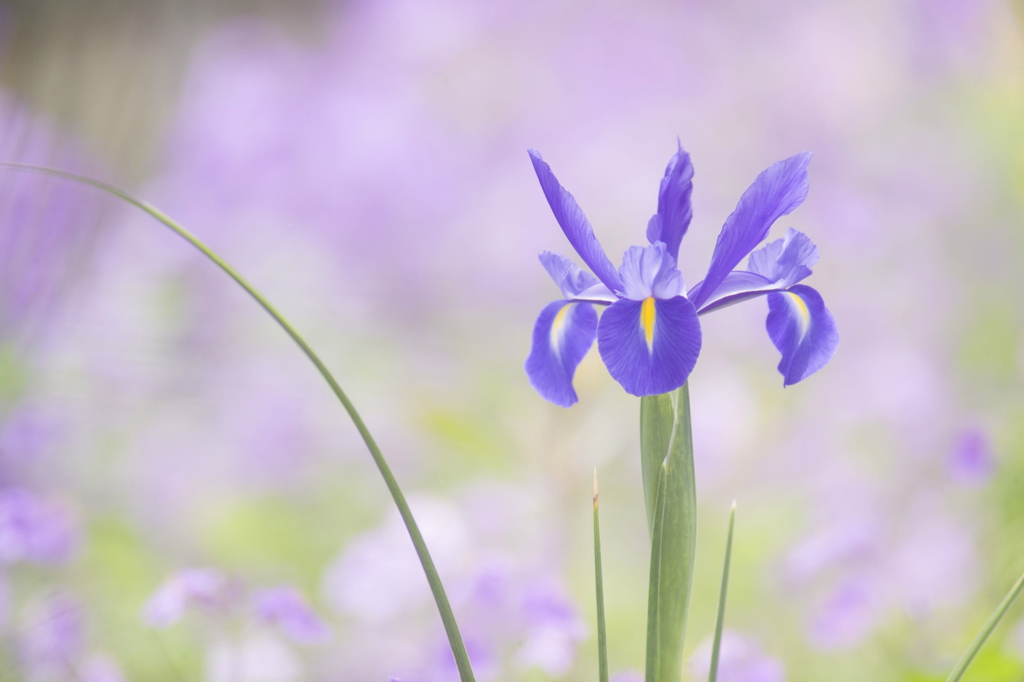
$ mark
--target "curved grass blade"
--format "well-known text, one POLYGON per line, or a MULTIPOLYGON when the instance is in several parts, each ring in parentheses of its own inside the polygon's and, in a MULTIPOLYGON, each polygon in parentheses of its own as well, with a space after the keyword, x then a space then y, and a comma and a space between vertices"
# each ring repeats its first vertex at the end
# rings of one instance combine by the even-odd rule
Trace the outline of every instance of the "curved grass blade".
POLYGON ((10 162, 0 162, 0 167, 29 170, 89 185, 108 193, 144 211, 187 241, 242 287, 278 324, 299 347, 320 373, 342 405, 364 441, 393 499, 415 548, 442 620, 462 682, 475 682, 467 652, 445 591, 421 533, 399 485, 383 455, 355 407, 320 358, 280 312, 237 272, 194 235, 157 208, 111 185, 86 177, 46 167, 10 162))
POLYGON ((652 541, 648 609, 646 682, 678 682, 682 674, 682 656, 691 592, 696 540, 696 504, 688 389, 686 384, 674 393, 641 398, 641 456, 652 541), (654 464, 657 460, 658 466, 656 475, 654 464))
POLYGON ((1024 574, 1022 574, 990 617, 974 640, 960 659, 954 669, 947 678, 947 682, 958 682, 962 677, 985 642, 1024 588, 1024 574))
POLYGON ((724 623, 725 610, 730 569, 736 507, 735 500, 731 509, 720 592, 717 617, 712 650, 708 682, 716 682, 719 662, 721 641, 724 623))
POLYGON ((607 642, 605 612, 604 608, 603 579, 600 537, 599 516, 599 499, 597 473, 595 468, 593 480, 593 518, 594 534, 595 568, 596 600, 598 635, 599 682, 608 682, 609 676, 607 656, 607 642))

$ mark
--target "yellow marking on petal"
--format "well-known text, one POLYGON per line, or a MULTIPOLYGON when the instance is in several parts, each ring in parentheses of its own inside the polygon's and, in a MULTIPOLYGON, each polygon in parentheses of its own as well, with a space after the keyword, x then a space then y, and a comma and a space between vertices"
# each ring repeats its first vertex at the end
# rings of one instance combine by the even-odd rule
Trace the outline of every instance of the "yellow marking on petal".
POLYGON ((564 333, 568 311, 573 307, 574 303, 566 303, 558 312, 553 320, 550 333, 550 343, 556 355, 560 355, 560 350, 561 340, 564 333))
POLYGON ((800 296, 790 292, 785 292, 789 295, 790 300, 797 312, 800 323, 800 336, 802 337, 806 334, 810 324, 810 313, 806 304, 800 296))
POLYGON ((645 336, 649 352, 653 352, 653 340, 656 315, 656 310, 655 299, 652 297, 647 297, 642 303, 640 318, 641 323, 645 336))

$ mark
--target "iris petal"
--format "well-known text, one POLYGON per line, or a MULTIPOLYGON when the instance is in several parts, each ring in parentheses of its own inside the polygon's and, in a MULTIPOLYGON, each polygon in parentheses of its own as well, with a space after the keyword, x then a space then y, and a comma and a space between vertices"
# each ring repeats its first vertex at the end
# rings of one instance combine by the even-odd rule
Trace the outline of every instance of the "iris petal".
POLYGON ((687 295, 692 301, 700 297, 705 301, 698 311, 700 315, 762 295, 782 289, 776 283, 756 273, 744 271, 733 271, 721 282, 713 294, 703 298, 701 293, 704 283, 698 283, 687 295))
POLYGON ((810 152, 804 152, 774 164, 760 174, 742 196, 735 210, 727 219, 718 237, 710 266, 699 297, 693 301, 699 308, 733 269, 766 237, 771 226, 778 218, 791 212, 805 200, 808 188, 808 166, 811 156, 810 152))
POLYGON ((806 235, 790 227, 784 239, 774 241, 751 253, 748 263, 748 270, 761 275, 775 282, 782 288, 787 288, 799 282, 811 274, 811 268, 819 259, 818 249, 806 235))
POLYGON ((769 335, 782 356, 778 369, 784 378, 784 386, 792 385, 804 379, 823 367, 835 353, 840 340, 834 319, 817 291, 805 285, 797 285, 785 291, 770 294, 768 298, 769 310, 766 326, 769 335))
POLYGON ((564 256, 549 251, 545 251, 540 254, 539 259, 549 274, 559 287, 564 297, 568 299, 573 298, 581 292, 599 284, 598 279, 590 273, 581 269, 574 263, 564 256))
POLYGON ((659 241, 664 242, 670 255, 677 260, 681 241, 689 226, 692 216, 692 207, 691 203, 693 168, 689 155, 677 140, 678 150, 669 161, 659 187, 658 211, 648 224, 647 237, 652 244, 659 241))
POLYGON ((675 260, 667 253, 666 245, 660 241, 646 247, 634 246, 629 248, 624 255, 619 273, 622 283, 622 293, 624 297, 634 300, 642 300, 653 295, 660 299, 668 299, 682 294, 684 289, 682 277, 676 268, 675 260))
POLYGON ((546 198, 557 221, 571 244, 585 263, 600 280, 610 289, 614 291, 621 289, 618 273, 594 235, 592 227, 572 195, 561 186, 548 165, 537 151, 530 149, 529 153, 536 173, 546 198))
POLYGON ((531 352, 525 363, 525 369, 531 384, 542 397, 559 406, 569 407, 579 400, 571 383, 576 369, 594 341, 598 324, 597 314, 589 303, 566 301, 556 301, 545 307, 538 317, 534 328, 531 352))
POLYGON ((677 389, 685 383, 696 362, 701 346, 701 332, 696 310, 691 302, 684 297, 680 296, 666 300, 648 299, 641 301, 623 299, 611 305, 602 315, 597 333, 599 352, 610 374, 629 394, 641 396, 662 394, 677 389))

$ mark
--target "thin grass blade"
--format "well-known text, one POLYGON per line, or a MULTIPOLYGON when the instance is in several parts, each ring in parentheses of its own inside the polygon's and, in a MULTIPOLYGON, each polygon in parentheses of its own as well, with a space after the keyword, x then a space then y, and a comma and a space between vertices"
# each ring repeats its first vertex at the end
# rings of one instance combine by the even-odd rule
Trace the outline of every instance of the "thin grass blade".
POLYGON ((708 682, 716 682, 720 655, 720 649, 723 630, 730 569, 736 507, 735 501, 733 503, 730 516, 725 554, 715 630, 711 656, 708 682))
POLYGON ((954 669, 947 678, 947 682, 958 682, 962 677, 985 642, 1024 588, 1024 575, 1023 573, 990 617, 974 640, 960 659, 954 669))
POLYGON ((603 586, 603 576, 601 550, 599 518, 599 498, 597 472, 595 468, 593 480, 593 519, 594 535, 595 569, 596 599, 598 635, 599 682, 608 682, 609 676, 607 656, 607 641, 603 586))

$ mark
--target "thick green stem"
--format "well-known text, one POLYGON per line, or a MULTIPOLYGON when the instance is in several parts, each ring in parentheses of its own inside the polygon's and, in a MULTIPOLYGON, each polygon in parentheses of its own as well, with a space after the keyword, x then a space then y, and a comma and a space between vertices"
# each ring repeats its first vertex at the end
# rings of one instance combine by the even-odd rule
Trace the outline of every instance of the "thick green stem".
POLYGON ((474 677, 466 649, 445 591, 421 533, 397 481, 379 448, 356 409, 331 373, 319 357, 279 311, 237 272, 201 241, 157 208, 111 185, 86 177, 49 168, 18 163, 0 162, 0 166, 30 170, 90 185, 115 196, 149 214, 195 247, 237 283, 268 313, 299 347, 320 373, 342 405, 364 441, 389 491, 406 527, 422 566, 442 620, 462 682, 474 682, 474 677))
POLYGON ((687 617, 691 593, 696 541, 696 500, 688 390, 685 385, 673 393, 641 398, 641 454, 645 497, 652 543, 650 566, 646 667, 646 682, 679 682, 682 674, 682 659, 687 617))

